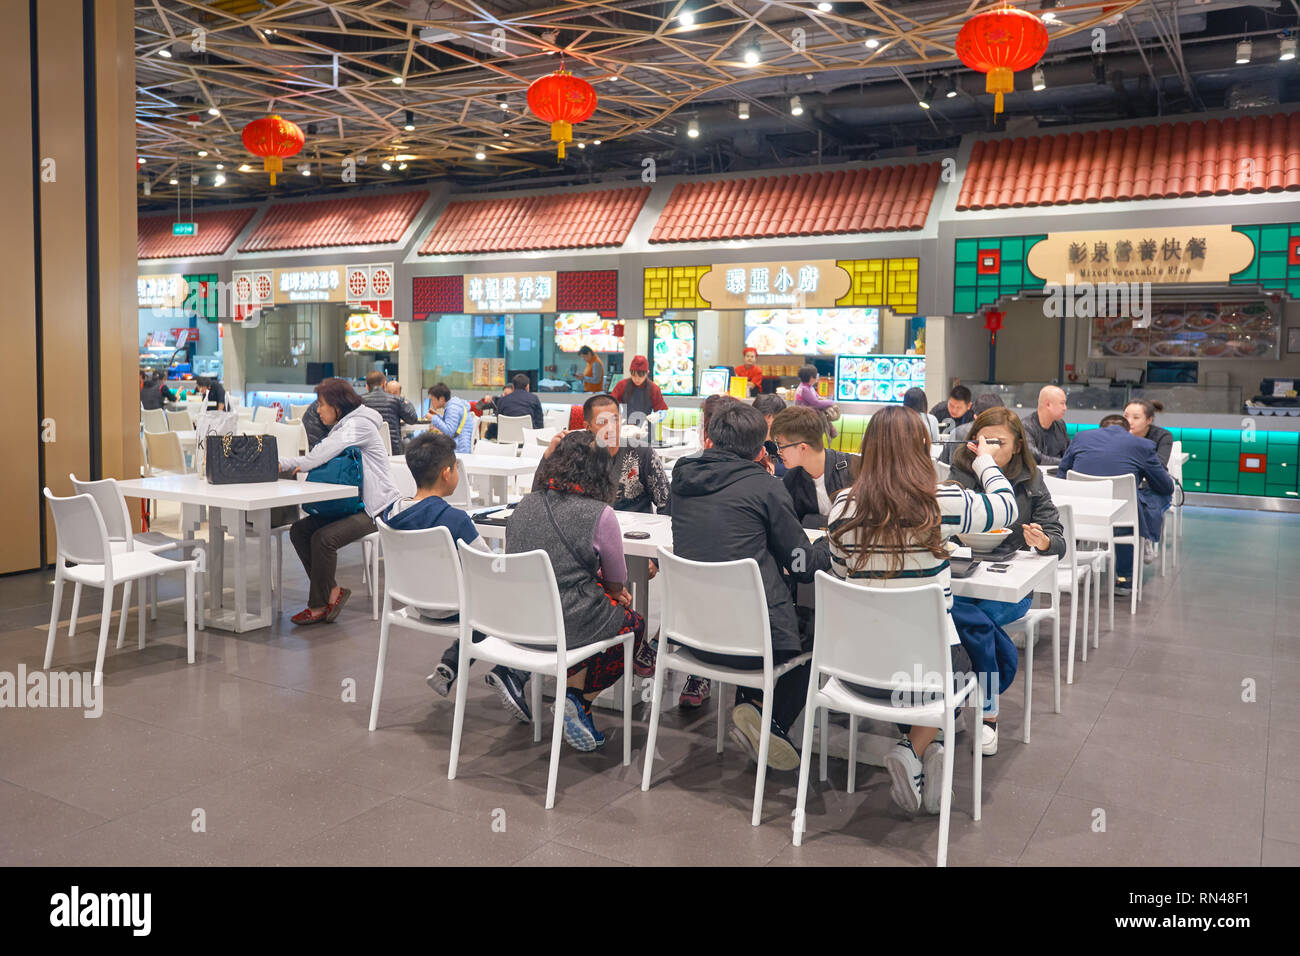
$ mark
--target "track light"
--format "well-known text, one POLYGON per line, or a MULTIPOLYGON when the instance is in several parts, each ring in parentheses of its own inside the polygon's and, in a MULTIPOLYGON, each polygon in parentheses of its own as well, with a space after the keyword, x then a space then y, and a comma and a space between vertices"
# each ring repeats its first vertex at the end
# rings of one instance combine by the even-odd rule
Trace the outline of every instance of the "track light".
POLYGON ((146 161, 144 157, 138 155, 137 159, 137 163, 140 167, 144 165, 146 161))
POLYGON ((409 132, 415 129, 413 113, 409 108, 405 112, 405 117, 404 130, 409 132))
POLYGON ((147 197, 151 196, 151 184, 147 179, 143 184, 143 195, 147 197))
POLYGON ((503 111, 509 111, 508 96, 504 93, 499 93, 496 98, 497 106, 503 111))
POLYGON ((791 97, 790 104, 790 111, 791 115, 796 116, 802 115, 804 111, 801 99, 799 95, 795 95, 791 97))
POLYGON ((586 146, 585 142, 581 141, 577 141, 577 145, 579 149, 584 149, 585 151, 586 146))
POLYGON ((484 149, 480 147, 477 150, 475 154, 475 159, 481 161, 485 159, 486 155, 484 149))
POLYGON ((384 161, 381 165, 382 169, 386 171, 391 171, 392 167, 392 163, 388 161, 384 161))
POLYGON ((221 171, 225 169, 224 164, 220 163, 217 163, 215 167, 218 171, 221 171))
POLYGON ((1287 36, 1282 38, 1280 43, 1279 60, 1284 61, 1294 60, 1296 58, 1297 46, 1297 42, 1296 38, 1287 36))
POLYGON ((199 185, 200 179, 199 174, 191 174, 190 179, 190 183, 195 186, 199 185))
POLYGON ((179 184, 179 180, 175 177, 169 178, 169 184, 174 186, 179 184))
POLYGON ((737 106, 737 115, 740 120, 748 120, 750 117, 750 106, 748 102, 744 101, 740 101, 737 106))
POLYGON ((948 86, 945 94, 946 98, 953 98, 957 97, 958 93, 957 83, 955 75, 950 75, 948 79, 948 86))
POLYGON ((870 37, 865 40, 865 46, 869 49, 877 49, 880 45, 880 41, 875 37, 870 37))
POLYGON ((594 139, 593 141, 593 145, 595 146, 599 146, 603 143, 601 139, 594 139))
POLYGON ((1032 74, 1032 89, 1035 91, 1042 91, 1047 86, 1043 69, 1040 66, 1035 68, 1032 74))
POLYGON ((510 138, 511 134, 509 131, 503 131, 501 135, 505 138, 510 138))
POLYGON ((698 138, 700 133, 698 121, 693 119, 688 122, 687 131, 687 136, 693 139, 698 138))
POLYGON ((1042 0, 1039 8, 1043 11, 1040 15, 1041 20, 1048 23, 1054 22, 1058 19, 1054 10, 1059 4, 1059 0, 1042 0))
POLYGON ((746 48, 744 55, 744 62, 748 65, 753 66, 758 64, 761 60, 761 50, 756 41, 746 48))
POLYGON ((311 169, 310 164, 304 163, 305 164, 300 164, 297 168, 300 173, 304 176, 311 176, 311 169))
POLYGON ((207 112, 210 116, 217 117, 221 116, 221 110, 215 105, 211 105, 207 112))
POLYGON ((930 110, 936 91, 933 82, 928 82, 926 88, 917 104, 923 109, 930 110))
POLYGON ((400 163, 398 167, 398 171, 405 171, 408 167, 407 163, 400 163))
POLYGON ((1236 64, 1250 64, 1252 57, 1252 52, 1253 46, 1251 40, 1243 40, 1236 45, 1236 64))

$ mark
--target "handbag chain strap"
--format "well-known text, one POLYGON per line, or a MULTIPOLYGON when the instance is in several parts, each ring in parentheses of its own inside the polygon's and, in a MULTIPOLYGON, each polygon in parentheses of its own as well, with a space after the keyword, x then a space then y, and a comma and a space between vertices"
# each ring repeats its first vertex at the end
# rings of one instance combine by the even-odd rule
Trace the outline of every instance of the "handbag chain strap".
MULTIPOLYGON (((231 444, 234 436, 229 434, 222 434, 222 440, 223 456, 228 458, 231 454, 231 444)), ((259 455, 263 450, 261 434, 256 436, 259 455)))

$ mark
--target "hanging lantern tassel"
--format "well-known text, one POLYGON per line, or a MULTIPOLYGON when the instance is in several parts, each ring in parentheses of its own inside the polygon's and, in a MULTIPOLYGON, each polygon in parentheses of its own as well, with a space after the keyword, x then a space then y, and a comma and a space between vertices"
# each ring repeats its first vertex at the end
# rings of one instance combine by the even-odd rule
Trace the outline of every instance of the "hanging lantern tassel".
POLYGON ((263 159, 263 169, 270 174, 270 186, 276 185, 276 175, 283 172, 283 161, 281 157, 277 156, 268 156, 263 159))
POLYGON ((995 115, 1003 112, 1004 104, 1004 94, 1014 92, 1014 71, 1006 67, 997 67, 990 70, 986 76, 986 93, 995 94, 995 115))
POLYGON ((564 121, 556 121, 551 123, 551 139, 558 143, 558 159, 564 159, 566 155, 566 144, 572 141, 572 127, 571 123, 564 121))

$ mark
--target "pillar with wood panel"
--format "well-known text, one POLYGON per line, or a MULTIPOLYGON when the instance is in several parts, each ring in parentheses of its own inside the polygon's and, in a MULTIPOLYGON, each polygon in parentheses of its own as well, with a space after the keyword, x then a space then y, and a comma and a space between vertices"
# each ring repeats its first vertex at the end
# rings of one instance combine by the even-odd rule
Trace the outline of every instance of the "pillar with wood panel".
POLYGON ((129 477, 139 475, 138 330, 135 293, 136 249, 133 10, 130 0, 1 0, 0 62, 7 78, 6 97, 0 97, 0 124, 16 147, 9 174, 0 183, 6 226, 0 233, 0 253, 6 265, 8 294, 0 368, 6 399, 0 421, 0 444, 7 452, 0 473, 0 574, 36 569, 54 560, 56 539, 40 493, 45 484, 57 495, 71 494, 70 472, 80 477, 129 477))

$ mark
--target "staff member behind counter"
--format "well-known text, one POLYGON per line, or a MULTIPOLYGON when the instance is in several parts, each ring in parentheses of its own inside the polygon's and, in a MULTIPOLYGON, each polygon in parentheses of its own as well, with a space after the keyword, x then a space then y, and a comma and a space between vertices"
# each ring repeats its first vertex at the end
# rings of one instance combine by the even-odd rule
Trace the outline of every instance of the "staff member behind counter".
POLYGON ((752 388, 751 395, 761 394, 763 379, 763 370, 757 363, 758 352, 753 348, 746 348, 743 353, 744 363, 735 367, 734 374, 739 377, 744 377, 748 379, 752 388))
POLYGON ((668 407, 658 385, 649 379, 649 364, 646 356, 638 355, 631 360, 629 367, 630 377, 619 381, 610 392, 615 402, 626 407, 627 420, 633 421, 643 420, 654 412, 665 411, 668 407))

